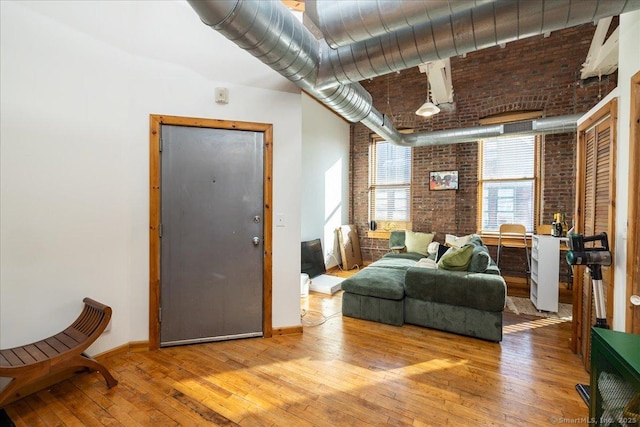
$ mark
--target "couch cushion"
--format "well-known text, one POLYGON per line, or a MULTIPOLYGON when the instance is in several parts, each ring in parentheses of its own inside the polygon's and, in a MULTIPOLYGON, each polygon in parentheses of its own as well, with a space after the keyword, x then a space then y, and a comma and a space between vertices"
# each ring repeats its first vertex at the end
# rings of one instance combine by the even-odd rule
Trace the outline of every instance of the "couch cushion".
POLYGON ((424 255, 414 252, 404 252, 400 253, 388 253, 384 255, 382 259, 404 259, 409 260, 415 262, 419 261, 422 258, 424 258, 424 255))
POLYGON ((462 307, 405 297, 405 322, 427 327, 498 342, 502 340, 502 312, 479 310, 467 307, 462 307))
POLYGON ((415 232, 408 230, 405 233, 405 245, 408 252, 414 252, 419 253, 425 256, 428 256, 427 248, 433 240, 434 234, 432 233, 427 233, 415 232))
POLYGON ((503 311, 506 301, 506 285, 503 278, 499 275, 458 271, 450 271, 439 269, 428 269, 413 267, 407 270, 405 278, 405 293, 407 297, 457 306, 467 307, 490 311, 503 311))
POLYGON ((467 245, 461 248, 448 251, 443 255, 438 262, 438 268, 449 270, 466 271, 470 263, 473 254, 474 246, 470 245, 467 245))
POLYGON ((480 273, 485 272, 490 265, 492 260, 488 252, 488 249, 483 245, 479 245, 477 246, 473 246, 473 250, 471 259, 468 267, 468 271, 480 273))
POLYGON ((341 285, 343 291, 360 295, 396 300, 401 300, 404 296, 404 281, 406 268, 399 268, 379 267, 372 264, 342 282, 341 285))
POLYGON ((401 326, 404 321, 404 300, 396 300, 377 298, 370 296, 359 295, 354 293, 344 292, 342 296, 342 314, 345 316, 374 321, 392 325, 401 326))
POLYGON ((417 254, 413 253, 406 255, 410 253, 404 253, 400 254, 389 254, 390 256, 386 256, 374 262, 367 267, 374 267, 385 268, 400 269, 406 271, 407 269, 416 265, 417 260, 414 259, 417 254), (400 255, 402 256, 395 256, 400 255))

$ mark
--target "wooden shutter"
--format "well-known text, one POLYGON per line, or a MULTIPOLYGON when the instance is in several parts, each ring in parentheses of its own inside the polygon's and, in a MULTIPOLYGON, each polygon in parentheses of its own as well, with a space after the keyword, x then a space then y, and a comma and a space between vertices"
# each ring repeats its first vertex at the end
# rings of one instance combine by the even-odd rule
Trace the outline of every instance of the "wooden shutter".
MULTIPOLYGON (((586 236, 607 232, 610 248, 613 253, 615 233, 614 225, 615 215, 615 134, 617 103, 615 99, 588 119, 578 128, 578 142, 577 155, 575 231, 586 236)), ((574 273, 574 325, 572 346, 573 350, 582 354, 585 367, 589 371, 590 337, 590 328, 595 322, 595 312, 590 272, 584 267, 576 267, 574 273)), ((613 314, 613 266, 602 268, 605 303, 607 322, 611 325, 613 314)))

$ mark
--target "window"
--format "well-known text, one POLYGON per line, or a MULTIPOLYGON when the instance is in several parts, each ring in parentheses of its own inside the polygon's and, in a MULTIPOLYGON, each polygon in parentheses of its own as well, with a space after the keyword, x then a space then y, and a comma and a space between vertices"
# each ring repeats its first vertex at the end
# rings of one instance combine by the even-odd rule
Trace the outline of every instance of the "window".
POLYGON ((411 148, 397 145, 384 141, 375 141, 371 144, 369 157, 370 167, 369 206, 370 212, 370 219, 383 224, 387 223, 410 222, 411 214, 410 208, 411 204, 411 148))
POLYGON ((536 137, 532 135, 523 135, 482 140, 479 172, 481 209, 480 228, 481 232, 497 232, 502 223, 516 223, 525 225, 527 232, 533 232, 536 214, 536 137))

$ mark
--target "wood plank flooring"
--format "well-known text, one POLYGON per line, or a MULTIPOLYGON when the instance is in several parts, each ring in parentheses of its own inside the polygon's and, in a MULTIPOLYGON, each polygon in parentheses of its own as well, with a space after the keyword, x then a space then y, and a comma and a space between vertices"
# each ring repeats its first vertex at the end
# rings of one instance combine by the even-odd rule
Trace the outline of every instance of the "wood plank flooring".
POLYGON ((168 348, 155 351, 116 355, 103 361, 120 383, 109 391, 99 373, 82 374, 18 401, 4 408, 17 426, 195 426, 199 425, 244 426, 440 426, 444 425, 467 426, 546 426, 557 424, 587 425, 588 409, 575 390, 576 383, 588 383, 589 379, 578 358, 568 348, 571 324, 560 320, 520 316, 505 312, 504 341, 498 344, 409 325, 397 327, 340 316, 341 292, 332 296, 313 293, 302 300, 304 334, 258 338, 168 348))

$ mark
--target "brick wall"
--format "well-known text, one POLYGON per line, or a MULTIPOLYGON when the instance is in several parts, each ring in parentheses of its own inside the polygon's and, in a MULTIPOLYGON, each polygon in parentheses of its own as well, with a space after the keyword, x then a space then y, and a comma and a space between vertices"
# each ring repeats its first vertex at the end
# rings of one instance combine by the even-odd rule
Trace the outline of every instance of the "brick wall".
MULTIPOLYGON (((586 112, 616 86, 617 74, 584 82, 580 81, 580 70, 588 51, 595 28, 591 23, 552 33, 549 37, 537 36, 508 43, 505 48, 495 47, 451 59, 452 78, 456 108, 451 111, 443 111, 429 119, 415 116, 414 112, 426 99, 427 79, 416 67, 363 82, 363 86, 372 94, 375 106, 379 111, 396 117, 396 125, 411 127, 417 132, 478 126, 481 118, 505 112, 540 110, 548 117, 586 112)), ((443 241, 445 233, 464 235, 477 231, 477 142, 415 148, 413 164, 413 229, 417 231, 437 231, 436 240, 443 241), (459 191, 428 191, 428 172, 436 170, 459 170, 459 191)), ((576 134, 546 135, 543 154, 544 168, 542 223, 551 223, 554 212, 566 212, 570 221, 574 204, 575 150, 576 134)), ((351 219, 358 227, 364 261, 376 260, 387 251, 388 241, 367 238, 368 222, 368 146, 371 140, 371 131, 359 123, 352 126, 351 193, 351 219)))

